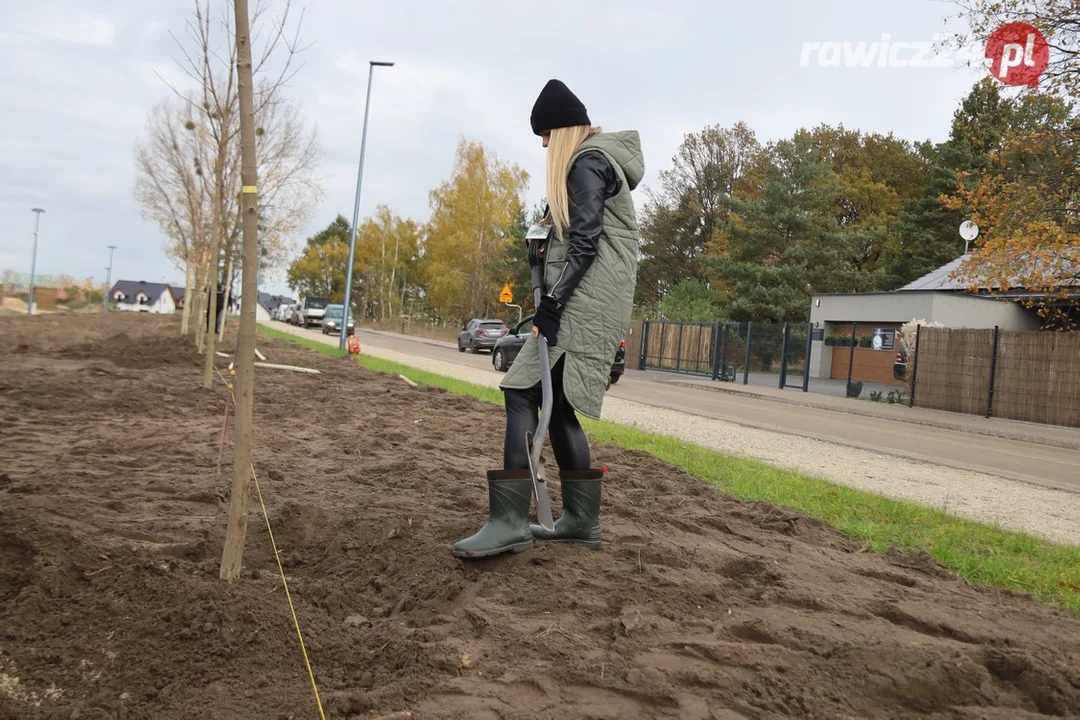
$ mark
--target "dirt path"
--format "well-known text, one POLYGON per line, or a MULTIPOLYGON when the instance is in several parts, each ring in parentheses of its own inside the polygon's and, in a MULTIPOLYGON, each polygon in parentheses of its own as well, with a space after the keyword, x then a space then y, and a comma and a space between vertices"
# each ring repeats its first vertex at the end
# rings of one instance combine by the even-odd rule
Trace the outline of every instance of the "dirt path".
MULTIPOLYGON (((466 564, 451 557, 449 544, 474 530, 487 512, 482 473, 499 458, 502 426, 499 410, 437 390, 419 388, 283 342, 259 341, 271 361, 319 368, 321 376, 257 371, 257 470, 329 718, 364 718, 409 709, 419 718, 901 718, 1014 718, 1080 715, 1080 620, 1013 593, 974 588, 957 581, 923 554, 868 555, 821 524, 764 504, 741 504, 650 456, 603 447, 594 456, 612 472, 604 497, 605 547, 598 552, 546 545, 514 557, 466 564)), ((313 699, 257 503, 253 502, 244 579, 229 587, 217 579, 231 457, 225 451, 225 479, 215 478, 225 392, 201 392, 199 358, 176 338, 174 319, 118 314, 99 319, 0 319, 0 718, 255 718, 314 717, 313 699)))
MULTIPOLYGON (((711 408, 719 393, 689 390, 660 383, 641 382, 630 391, 632 379, 626 379, 610 391, 604 410, 605 419, 664 435, 672 436, 735 456, 759 460, 852 487, 937 508, 953 514, 1032 533, 1055 542, 1080 545, 1080 493, 962 468, 959 457, 970 458, 966 444, 993 442, 1001 447, 979 463, 989 471, 996 459, 1007 457, 1012 466, 1027 464, 1035 476, 1048 466, 1040 463, 1040 454, 1049 455, 1057 479, 1076 478, 1080 451, 946 431, 894 422, 902 433, 912 428, 941 435, 935 455, 927 449, 908 457, 892 455, 878 447, 841 444, 824 438, 793 435, 787 425, 754 427, 724 419, 730 412, 715 413, 711 408), (634 401, 628 397, 650 397, 651 403, 634 401), (940 462, 951 453, 955 459, 945 466, 940 462)), ((444 360, 437 347, 428 355, 417 343, 368 334, 363 337, 364 353, 478 384, 496 388, 501 376, 488 368, 444 360)), ((775 410, 790 412, 807 410, 751 398, 737 398, 742 402, 757 405, 756 412, 775 410)), ((273 327, 314 339, 324 339, 319 334, 275 323, 273 327)), ((823 427, 840 413, 818 411, 817 423, 823 427)), ((866 418, 851 415, 846 422, 866 422, 866 418)))

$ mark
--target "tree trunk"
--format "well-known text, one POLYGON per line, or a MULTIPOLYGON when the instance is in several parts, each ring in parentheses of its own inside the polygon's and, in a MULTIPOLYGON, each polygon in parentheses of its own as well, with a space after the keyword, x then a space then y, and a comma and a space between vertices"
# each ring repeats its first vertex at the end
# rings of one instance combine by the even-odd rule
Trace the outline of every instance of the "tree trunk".
POLYGON ((225 276, 226 280, 224 300, 224 304, 223 308, 225 313, 221 323, 221 331, 218 337, 218 342, 223 342, 225 329, 228 316, 228 311, 230 300, 230 295, 232 284, 233 262, 232 252, 230 253, 229 260, 225 276))
POLYGON ((208 264, 204 255, 198 258, 194 271, 195 279, 194 305, 192 309, 196 335, 195 339, 197 348, 200 355, 205 352, 206 332, 206 317, 207 307, 206 303, 208 264))
POLYGON ((386 286, 386 264, 385 260, 386 254, 386 245, 385 228, 380 233, 380 242, 381 248, 379 272, 378 292, 379 300, 379 319, 381 322, 386 320, 385 306, 386 286))
POLYGON ((218 140, 218 153, 215 163, 215 193, 212 208, 212 240, 208 269, 208 285, 211 292, 207 299, 210 303, 206 349, 206 358, 204 374, 204 388, 208 390, 213 387, 213 374, 216 360, 215 348, 217 312, 216 303, 216 287, 220 279, 220 257, 226 234, 224 173, 228 157, 228 136, 230 120, 228 110, 224 109, 221 114, 221 128, 218 140))
POLYGON ((191 307, 193 286, 193 269, 190 257, 185 260, 185 284, 184 307, 182 313, 181 335, 185 336, 189 334, 190 328, 191 307))
POLYGON ((400 239, 395 232, 393 260, 393 264, 391 268, 389 286, 386 292, 389 316, 392 320, 394 316, 393 309, 393 300, 396 293, 396 272, 398 264, 398 256, 400 239))
POLYGON ((252 461, 254 358, 256 322, 258 255, 257 174, 251 60, 247 0, 235 0, 238 83, 240 110, 243 257, 242 304, 236 365, 236 410, 234 468, 226 535, 219 576, 227 581, 235 581, 240 575, 246 533, 252 461))

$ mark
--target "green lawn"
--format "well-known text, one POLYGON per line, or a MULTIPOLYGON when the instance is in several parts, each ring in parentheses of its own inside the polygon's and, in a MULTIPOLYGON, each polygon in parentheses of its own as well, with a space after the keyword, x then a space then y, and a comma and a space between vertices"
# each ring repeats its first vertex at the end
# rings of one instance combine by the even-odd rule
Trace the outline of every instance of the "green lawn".
MULTIPOLYGON (((584 419, 582 424, 593 442, 647 452, 745 501, 768 501, 825 521, 843 535, 862 542, 869 551, 881 552, 892 546, 908 549, 923 549, 961 577, 973 583, 1027 592, 1042 600, 1080 614, 1080 547, 1057 545, 1035 537, 948 515, 938 509, 888 499, 754 461, 741 459, 668 437, 607 422, 584 419)), ((369 370, 407 376, 416 383, 438 387, 500 406, 503 400, 498 390, 457 380, 361 354, 355 360, 369 370)), ((344 355, 337 348, 259 325, 259 332, 331 355, 344 355)))

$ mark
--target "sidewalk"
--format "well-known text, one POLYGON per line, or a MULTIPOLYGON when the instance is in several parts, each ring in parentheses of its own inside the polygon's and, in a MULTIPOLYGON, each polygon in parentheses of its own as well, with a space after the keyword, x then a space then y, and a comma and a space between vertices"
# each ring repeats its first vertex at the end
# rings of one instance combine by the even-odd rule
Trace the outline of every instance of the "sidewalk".
POLYGON ((789 388, 784 390, 757 385, 715 381, 708 378, 657 371, 628 371, 628 375, 649 381, 717 392, 757 397, 766 400, 863 416, 881 418, 996 437, 1019 440, 1061 448, 1080 449, 1080 429, 964 414, 897 404, 875 403, 868 400, 839 397, 818 393, 804 393, 799 389, 789 388))

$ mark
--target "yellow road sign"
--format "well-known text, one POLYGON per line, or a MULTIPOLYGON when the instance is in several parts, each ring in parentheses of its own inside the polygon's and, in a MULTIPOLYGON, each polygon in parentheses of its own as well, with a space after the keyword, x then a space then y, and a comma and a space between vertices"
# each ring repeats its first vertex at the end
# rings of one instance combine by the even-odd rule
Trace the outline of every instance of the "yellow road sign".
POLYGON ((502 303, 509 303, 513 302, 513 296, 512 291, 509 285, 505 283, 499 296, 499 301, 502 303))

